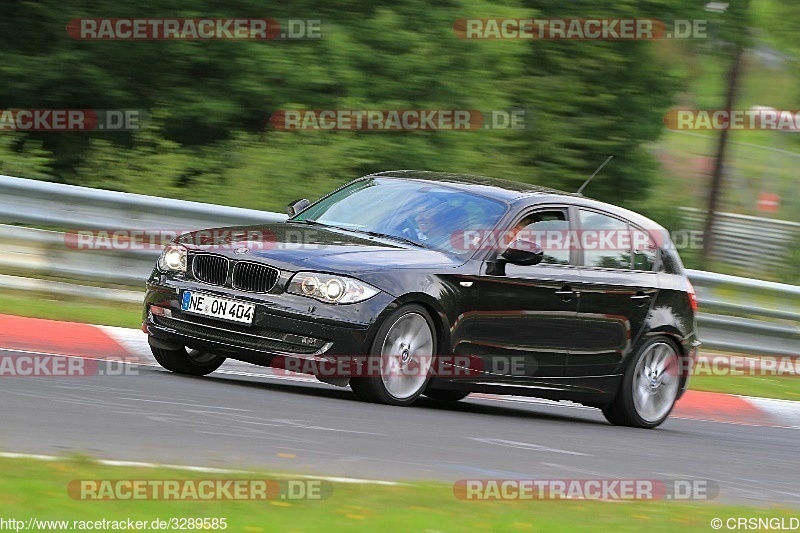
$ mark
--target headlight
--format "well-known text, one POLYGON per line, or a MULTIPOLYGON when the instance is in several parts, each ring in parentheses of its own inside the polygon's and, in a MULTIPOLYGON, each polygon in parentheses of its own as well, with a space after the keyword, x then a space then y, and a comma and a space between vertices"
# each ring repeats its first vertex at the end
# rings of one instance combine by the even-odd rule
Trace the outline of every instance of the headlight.
POLYGON ((186 271, 186 264, 187 250, 182 246, 175 244, 169 244, 164 249, 158 260, 158 266, 161 271, 186 271))
POLYGON ((310 297, 328 303, 339 303, 344 304, 361 302, 377 294, 379 290, 361 281, 348 277, 309 272, 299 272, 291 280, 286 292, 310 297))

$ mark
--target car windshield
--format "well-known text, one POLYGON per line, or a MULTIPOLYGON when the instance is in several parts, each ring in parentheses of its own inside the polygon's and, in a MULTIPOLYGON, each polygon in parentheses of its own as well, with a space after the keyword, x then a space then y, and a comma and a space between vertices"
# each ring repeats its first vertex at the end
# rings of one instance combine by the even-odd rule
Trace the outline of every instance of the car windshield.
POLYGON ((382 235, 412 242, 419 246, 462 255, 472 252, 473 248, 463 245, 471 230, 488 230, 494 227, 507 209, 507 205, 500 201, 461 190, 428 182, 386 178, 372 178, 355 182, 333 193, 291 219, 296 222, 312 222, 360 232, 382 235))

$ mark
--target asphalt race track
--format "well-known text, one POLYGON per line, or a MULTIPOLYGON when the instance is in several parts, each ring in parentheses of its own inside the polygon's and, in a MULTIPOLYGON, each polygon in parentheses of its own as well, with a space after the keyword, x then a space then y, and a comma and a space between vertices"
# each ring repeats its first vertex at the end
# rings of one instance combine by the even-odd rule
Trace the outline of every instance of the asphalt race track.
POLYGON ((608 425, 599 411, 576 406, 484 396, 447 404, 425 399, 406 409, 358 402, 349 390, 305 380, 272 375, 268 369, 227 362, 223 371, 201 379, 176 375, 154 366, 134 365, 125 368, 130 375, 100 375, 121 372, 102 361, 97 375, 86 377, 13 377, 0 380, 1 424, 0 451, 58 455, 83 452, 98 458, 169 463, 236 469, 241 468, 388 481, 519 478, 582 479, 602 477, 630 479, 705 479, 719 483, 721 501, 767 505, 776 504, 800 507, 798 428, 763 427, 671 418, 659 429, 646 431, 608 425))

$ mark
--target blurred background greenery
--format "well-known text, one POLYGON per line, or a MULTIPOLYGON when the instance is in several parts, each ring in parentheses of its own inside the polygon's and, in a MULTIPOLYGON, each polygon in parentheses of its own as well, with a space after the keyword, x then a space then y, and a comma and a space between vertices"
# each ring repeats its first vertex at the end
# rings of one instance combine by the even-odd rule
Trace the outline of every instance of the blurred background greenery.
MULTIPOLYGON (((5 0, 0 19, 0 100, 2 108, 140 109, 147 115, 140 130, 126 133, 0 133, 0 174, 282 212, 287 201, 302 197, 314 198, 355 177, 379 170, 406 168, 484 174, 574 191, 609 154, 616 157, 586 191, 587 195, 641 211, 673 230, 688 227, 682 207, 704 208, 718 132, 678 132, 665 129, 662 118, 669 107, 723 108, 727 74, 735 42, 747 46, 737 110, 759 105, 785 109, 799 109, 800 4, 779 0, 731 1, 723 10, 708 10, 703 0, 555 0, 490 2, 483 0, 287 2, 196 0, 189 5, 173 0, 122 2, 115 0, 5 0), (238 16, 321 19, 322 39, 301 41, 77 41, 66 35, 69 18, 98 17, 225 17, 238 16), (607 17, 709 20, 709 38, 695 40, 603 41, 460 40, 451 29, 456 19, 488 16, 524 18, 607 17), (279 131, 268 123, 273 112, 283 109, 526 109, 526 130, 375 132, 279 131)), ((794 194, 800 155, 800 133, 734 131, 731 138, 721 204, 722 210, 800 222, 800 195, 794 194), (756 198, 762 191, 781 195, 780 211, 767 214, 756 211, 756 198)), ((794 268, 761 276, 800 283, 800 273, 794 268)), ((687 264, 694 267, 698 258, 690 251, 682 253, 687 264)), ((717 271, 744 274, 727 265, 714 265, 717 271)))

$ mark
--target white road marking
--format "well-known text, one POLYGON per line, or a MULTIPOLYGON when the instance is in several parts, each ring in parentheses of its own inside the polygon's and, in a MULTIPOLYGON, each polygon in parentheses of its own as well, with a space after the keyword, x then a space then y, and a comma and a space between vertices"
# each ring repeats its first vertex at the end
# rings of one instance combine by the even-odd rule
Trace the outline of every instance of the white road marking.
POLYGON ((592 457, 593 455, 585 453, 562 449, 548 447, 531 443, 520 442, 501 439, 487 438, 468 437, 468 439, 487 444, 513 448, 556 453, 579 456, 587 456, 592 457))
POLYGON ((67 354, 48 352, 37 351, 26 349, 20 349, 4 348, 0 347, 0 352, 8 352, 26 354, 49 356, 55 357, 74 358, 91 360, 113 362, 124 364, 136 364, 135 362, 127 361, 121 361, 120 358, 100 358, 67 354))
POLYGON ((573 472, 584 475, 589 475, 598 477, 602 477, 611 478, 618 477, 618 475, 612 474, 596 471, 581 469, 559 464, 556 463, 542 462, 541 465, 549 467, 573 472))
POLYGON ((221 374, 242 376, 249 377, 254 377, 292 381, 308 383, 322 383, 314 377, 291 376, 279 375, 272 373, 249 372, 232 370, 225 370, 223 365, 223 369, 220 369, 214 372, 214 374, 221 374))
POLYGON ((222 413, 218 413, 213 411, 189 410, 188 412, 202 415, 213 418, 221 418, 229 423, 235 423, 259 426, 267 426, 291 428, 357 434, 377 436, 386 436, 386 434, 327 427, 311 425, 308 425, 301 420, 279 419, 263 419, 252 416, 222 413))
POLYGON ((515 396, 501 396, 483 393, 473 393, 467 398, 478 400, 500 401, 505 402, 534 404, 563 407, 588 410, 595 410, 595 408, 585 406, 574 402, 551 400, 542 398, 515 396))
POLYGON ((185 406, 200 408, 216 409, 223 410, 246 412, 252 412, 247 409, 232 408, 228 407, 213 406, 189 403, 164 401, 160 400, 155 400, 135 398, 124 397, 120 397, 117 399, 128 401, 134 401, 165 404, 185 406))

